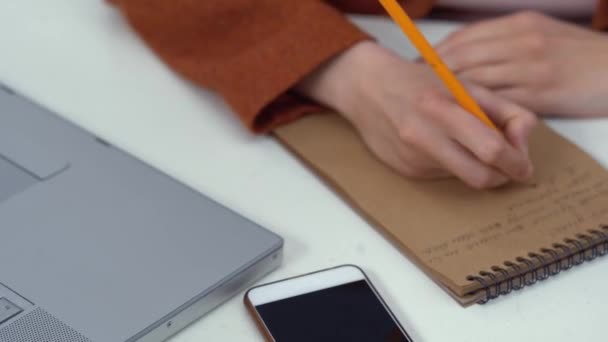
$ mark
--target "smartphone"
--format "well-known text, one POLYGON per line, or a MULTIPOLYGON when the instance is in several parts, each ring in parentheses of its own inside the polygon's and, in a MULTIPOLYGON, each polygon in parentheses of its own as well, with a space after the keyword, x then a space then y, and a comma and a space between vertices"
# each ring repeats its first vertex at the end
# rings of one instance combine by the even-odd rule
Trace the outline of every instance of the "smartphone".
POLYGON ((344 265, 252 288, 245 295, 245 304, 265 337, 268 341, 285 342, 313 341, 318 342, 328 341, 369 342, 413 342, 367 277, 359 267, 351 265, 344 265))

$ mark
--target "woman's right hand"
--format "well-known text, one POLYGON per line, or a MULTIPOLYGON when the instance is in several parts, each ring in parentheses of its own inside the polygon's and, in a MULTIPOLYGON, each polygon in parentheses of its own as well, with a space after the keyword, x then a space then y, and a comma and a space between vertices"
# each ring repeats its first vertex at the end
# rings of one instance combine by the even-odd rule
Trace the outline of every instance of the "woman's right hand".
POLYGON ((428 66, 404 60, 376 43, 367 41, 359 43, 326 63, 296 87, 299 92, 338 111, 356 127, 368 146, 378 158, 405 176, 420 179, 442 178, 456 176, 469 185, 478 189, 497 187, 513 180, 522 182, 528 180, 534 171, 528 155, 528 138, 536 123, 534 114, 513 103, 496 96, 486 89, 472 85, 468 87, 469 91, 500 129, 502 133, 489 128, 458 105, 428 66))

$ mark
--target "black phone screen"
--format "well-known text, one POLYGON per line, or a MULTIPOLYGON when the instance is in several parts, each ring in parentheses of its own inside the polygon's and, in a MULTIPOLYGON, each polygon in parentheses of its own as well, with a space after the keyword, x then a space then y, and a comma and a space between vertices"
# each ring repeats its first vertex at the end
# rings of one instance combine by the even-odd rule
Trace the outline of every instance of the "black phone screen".
POLYGON ((410 341, 366 281, 362 280, 261 305, 256 308, 270 332, 277 342, 321 341, 359 341, 363 342, 374 341, 406 342, 410 341))

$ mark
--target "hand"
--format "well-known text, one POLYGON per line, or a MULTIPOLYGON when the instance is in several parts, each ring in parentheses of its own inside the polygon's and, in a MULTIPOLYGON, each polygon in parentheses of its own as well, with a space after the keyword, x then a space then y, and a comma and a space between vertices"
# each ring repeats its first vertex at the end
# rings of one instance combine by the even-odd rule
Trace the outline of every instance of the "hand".
POLYGON ((538 113, 559 116, 595 117, 608 115, 608 35, 565 23, 533 12, 523 12, 501 18, 472 24, 453 34, 438 45, 437 50, 447 63, 461 78, 493 90, 498 94, 538 113))
POLYGON ((527 153, 527 139, 536 121, 534 115, 519 106, 498 97, 483 88, 475 86, 470 89, 475 98, 502 130, 503 134, 487 127, 483 123, 456 104, 428 66, 405 61, 373 42, 362 42, 330 61, 297 86, 297 90, 306 95, 335 109, 346 117, 359 131, 369 148, 384 162, 405 176, 424 179, 456 176, 474 188, 489 188, 503 185, 511 180, 524 181, 531 176, 533 167, 527 153))

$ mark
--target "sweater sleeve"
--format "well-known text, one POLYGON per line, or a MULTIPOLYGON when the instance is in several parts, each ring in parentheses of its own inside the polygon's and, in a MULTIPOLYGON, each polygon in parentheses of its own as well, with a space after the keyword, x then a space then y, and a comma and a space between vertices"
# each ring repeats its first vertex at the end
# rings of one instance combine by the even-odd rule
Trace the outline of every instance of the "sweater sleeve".
POLYGON ((608 30, 608 0, 599 0, 599 2, 597 10, 594 17, 593 24, 594 28, 598 29, 599 30, 608 30))
POLYGON ((321 107, 289 90, 299 81, 325 61, 359 41, 367 39, 367 35, 354 26, 334 7, 320 0, 206 0, 202 1, 180 0, 111 0, 124 14, 131 25, 162 60, 184 77, 199 85, 219 93, 247 127, 256 132, 267 132, 308 112, 318 111, 321 107))

